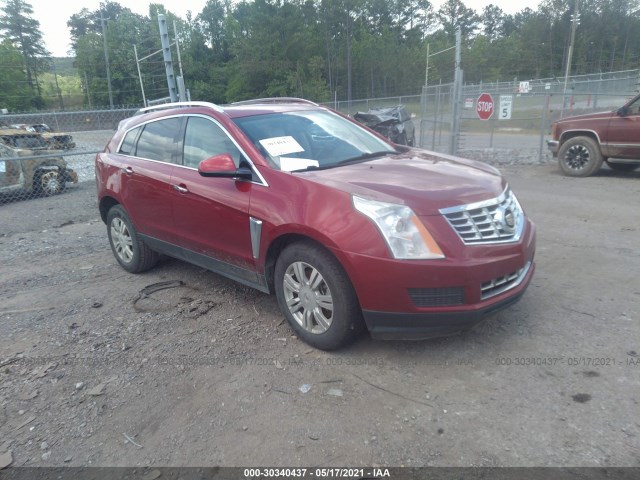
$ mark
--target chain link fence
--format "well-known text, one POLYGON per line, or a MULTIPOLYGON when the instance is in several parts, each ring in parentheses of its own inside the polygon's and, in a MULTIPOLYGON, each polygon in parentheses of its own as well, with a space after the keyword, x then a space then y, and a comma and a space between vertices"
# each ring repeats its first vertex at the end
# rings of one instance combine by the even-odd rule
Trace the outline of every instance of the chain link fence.
POLYGON ((120 121, 134 114, 137 109, 119 109, 117 110, 98 110, 71 112, 55 112, 2 115, 0 119, 0 200, 33 198, 58 194, 76 183, 95 179, 94 164, 95 154, 102 151, 120 121))
MULTIPOLYGON (((637 92, 640 81, 640 70, 570 77, 565 88, 563 79, 544 79, 464 85, 461 89, 459 108, 454 109, 454 84, 425 86, 421 95, 404 96, 336 102, 326 104, 350 116, 358 112, 403 105, 410 114, 415 125, 417 146, 442 153, 450 153, 494 164, 539 163, 552 160, 545 141, 549 136, 551 123, 560 117, 618 108, 637 92), (493 101, 493 114, 486 120, 480 119, 477 110, 479 96, 488 93, 493 101), (453 116, 454 111, 460 112, 457 120, 453 116)), ((0 115, 0 199, 41 197, 60 193, 75 183, 94 180, 94 160, 96 153, 102 151, 120 121, 135 114, 136 108, 18 114, 0 115)))
POLYGON ((420 147, 444 153, 451 153, 491 163, 503 164, 524 163, 540 163, 552 160, 545 141, 549 136, 552 123, 559 118, 619 108, 639 91, 640 81, 640 70, 570 77, 566 83, 556 78, 506 82, 484 83, 463 86, 460 98, 460 115, 456 123, 453 118, 454 84, 436 85, 423 88, 420 117, 420 147), (483 94, 488 94, 492 99, 493 111, 487 120, 481 119, 478 110, 478 101, 483 94))

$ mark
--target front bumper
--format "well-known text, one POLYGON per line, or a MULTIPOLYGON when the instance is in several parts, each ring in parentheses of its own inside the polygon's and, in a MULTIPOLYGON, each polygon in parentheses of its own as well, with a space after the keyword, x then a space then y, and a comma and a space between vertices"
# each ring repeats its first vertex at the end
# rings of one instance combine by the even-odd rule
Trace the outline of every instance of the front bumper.
POLYGON ((559 141, 555 140, 547 140, 547 145, 549 150, 550 150, 554 157, 557 155, 559 148, 559 141))
POLYGON ((453 248, 454 239, 441 243, 453 249, 445 259, 413 262, 351 254, 343 262, 346 266, 359 300, 366 325, 374 338, 397 339, 422 339, 448 335, 469 329, 486 317, 514 303, 523 295, 533 276, 535 269, 535 225, 527 219, 519 241, 513 243, 460 246, 453 248))
POLYGON ((493 299, 470 309, 451 310, 443 312, 399 313, 363 310, 363 316, 368 329, 373 338, 391 340, 420 340, 451 335, 468 330, 493 314, 512 305, 518 301, 526 290, 535 270, 535 263, 532 263, 525 277, 520 285, 512 290, 498 300, 493 299))

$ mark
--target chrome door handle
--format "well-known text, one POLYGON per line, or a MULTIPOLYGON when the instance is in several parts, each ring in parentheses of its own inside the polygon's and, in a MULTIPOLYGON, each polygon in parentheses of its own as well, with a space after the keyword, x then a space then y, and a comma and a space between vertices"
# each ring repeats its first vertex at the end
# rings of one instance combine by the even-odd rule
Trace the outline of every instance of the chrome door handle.
POLYGON ((134 173, 133 169, 130 167, 123 167, 122 170, 125 174, 130 175, 134 173))
POLYGON ((173 188, 180 193, 188 193, 188 189, 185 187, 184 187, 177 185, 172 185, 173 188))

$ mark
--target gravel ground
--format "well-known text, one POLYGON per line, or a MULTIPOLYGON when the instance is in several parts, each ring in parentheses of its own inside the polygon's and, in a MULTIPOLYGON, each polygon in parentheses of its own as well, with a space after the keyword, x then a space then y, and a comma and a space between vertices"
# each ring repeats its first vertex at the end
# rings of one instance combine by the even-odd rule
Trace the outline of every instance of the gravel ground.
POLYGON ((131 275, 120 268, 113 257, 97 211, 94 182, 82 182, 58 197, 3 203, 0 212, 0 459, 9 456, 15 466, 245 466, 249 465, 472 466, 640 466, 639 378, 640 258, 638 253, 640 172, 621 174, 605 169, 587 180, 562 177, 554 163, 538 164, 537 156, 525 165, 511 165, 507 154, 501 168, 538 229, 537 273, 522 301, 461 336, 421 342, 381 342, 365 337, 346 350, 330 353, 315 350, 293 337, 273 298, 196 267, 168 258, 147 274, 131 275), (144 288, 159 282, 174 282, 159 292, 144 288))

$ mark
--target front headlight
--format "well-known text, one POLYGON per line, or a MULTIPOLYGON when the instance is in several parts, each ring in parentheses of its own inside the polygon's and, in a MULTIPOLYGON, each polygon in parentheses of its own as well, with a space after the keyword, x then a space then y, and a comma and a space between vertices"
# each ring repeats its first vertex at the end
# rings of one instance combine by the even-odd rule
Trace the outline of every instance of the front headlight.
POLYGON ((356 209, 374 221, 390 249, 394 258, 399 259, 440 259, 445 258, 443 253, 427 229, 411 209, 406 206, 371 200, 353 196, 353 204, 356 209))

